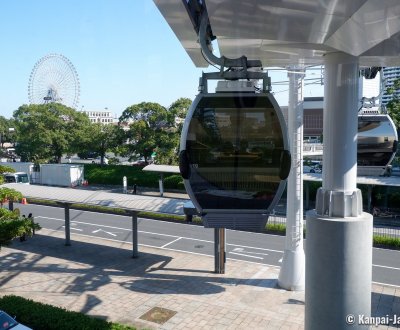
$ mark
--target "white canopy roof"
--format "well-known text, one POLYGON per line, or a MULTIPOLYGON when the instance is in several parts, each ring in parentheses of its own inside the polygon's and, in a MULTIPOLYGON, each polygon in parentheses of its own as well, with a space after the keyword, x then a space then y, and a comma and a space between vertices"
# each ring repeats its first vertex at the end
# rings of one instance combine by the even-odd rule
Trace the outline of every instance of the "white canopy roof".
MULTIPOLYGON (((217 38, 220 53, 229 58, 235 58, 245 55, 249 59, 258 59, 262 61, 263 66, 314 65, 323 63, 323 55, 330 52, 342 52, 360 57, 360 66, 400 66, 400 0, 244 0, 203 0, 207 8, 212 31, 217 38)), ((205 67, 209 64, 202 57, 197 35, 182 0, 153 0, 194 63, 198 67, 205 67)))

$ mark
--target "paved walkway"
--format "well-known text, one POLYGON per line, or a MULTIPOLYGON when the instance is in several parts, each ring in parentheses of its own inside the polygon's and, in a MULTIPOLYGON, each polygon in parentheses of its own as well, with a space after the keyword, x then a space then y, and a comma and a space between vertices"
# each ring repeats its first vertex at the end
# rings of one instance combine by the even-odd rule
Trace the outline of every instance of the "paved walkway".
MULTIPOLYGON (((0 295, 13 294, 103 318, 148 329, 302 329, 304 320, 304 292, 291 292, 279 289, 277 283, 279 268, 228 259, 226 275, 219 275, 212 273, 214 265, 212 257, 158 249, 140 246, 140 258, 131 259, 131 246, 127 244, 74 235, 72 239, 72 246, 65 248, 63 233, 42 229, 38 234, 24 242, 15 241, 13 245, 0 251, 0 295), (161 322, 160 315, 170 309, 169 319, 161 325, 153 321, 161 322), (155 318, 151 321, 142 319, 146 313, 155 318), (147 313, 156 307, 165 309, 152 313, 147 313)), ((400 288, 374 285, 372 295, 374 315, 400 315, 400 288)))
POLYGON ((22 193, 25 198, 33 198, 72 203, 80 203, 92 205, 98 205, 116 208, 120 208, 137 211, 144 211, 170 214, 183 215, 183 206, 186 200, 173 198, 169 198, 155 197, 147 195, 118 194, 102 190, 74 189, 63 187, 55 187, 39 185, 28 185, 9 183, 2 186, 14 189, 22 193))

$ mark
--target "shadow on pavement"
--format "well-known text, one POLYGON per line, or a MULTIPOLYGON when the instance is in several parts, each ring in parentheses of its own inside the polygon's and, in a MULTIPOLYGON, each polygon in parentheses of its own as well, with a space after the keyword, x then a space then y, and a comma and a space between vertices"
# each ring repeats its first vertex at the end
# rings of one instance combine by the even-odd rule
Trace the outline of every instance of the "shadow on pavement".
MULTIPOLYGON (((236 278, 220 276, 206 270, 196 269, 180 269, 167 267, 173 258, 159 254, 140 252, 139 258, 131 259, 132 251, 128 249, 77 241, 72 241, 71 246, 64 246, 64 239, 55 237, 38 234, 22 243, 15 241, 11 247, 14 252, 0 258, 0 267, 11 272, 7 277, 0 276, 0 287, 3 286, 13 278, 24 272, 58 274, 58 280, 64 283, 63 294, 75 294, 95 292, 111 282, 115 283, 128 290, 151 294, 186 294, 205 295, 219 293, 225 291, 224 285, 234 286, 245 285, 273 288, 277 286, 275 279, 236 278), (58 263, 57 258, 68 261, 58 263), (25 252, 35 254, 28 257, 25 252), (47 257, 52 257, 57 259, 49 259, 43 260, 47 257), (203 273, 209 275, 193 275, 203 273)), ((84 311, 90 310, 90 306, 99 303, 93 296, 88 301, 84 311)))

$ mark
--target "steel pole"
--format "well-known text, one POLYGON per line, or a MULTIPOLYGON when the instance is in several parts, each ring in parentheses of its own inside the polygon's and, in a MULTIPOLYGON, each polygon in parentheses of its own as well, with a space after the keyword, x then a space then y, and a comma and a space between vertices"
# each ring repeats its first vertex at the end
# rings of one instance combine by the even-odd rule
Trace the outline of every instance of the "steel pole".
POLYGON ((288 178, 287 193, 287 212, 286 229, 285 248, 278 280, 279 286, 287 290, 299 291, 304 290, 305 272, 305 258, 303 244, 303 165, 302 161, 303 157, 303 89, 304 68, 298 66, 288 67, 289 87, 288 125, 292 162, 291 171, 288 178))
POLYGON ((226 255, 225 252, 225 235, 226 229, 224 228, 215 228, 214 231, 214 247, 215 269, 215 273, 220 274, 224 274, 225 272, 226 255))
POLYGON ((132 215, 132 258, 137 258, 138 256, 138 225, 137 212, 133 212, 132 215))
POLYGON ((330 53, 325 55, 324 126, 323 183, 317 194, 315 210, 307 212, 307 233, 305 299, 305 330, 368 329, 368 325, 358 324, 359 316, 367 318, 371 315, 372 247, 372 215, 362 212, 362 199, 361 192, 356 186, 357 167, 358 77, 358 58, 342 53, 330 53))
POLYGON ((71 245, 70 236, 70 206, 68 203, 64 203, 65 224, 65 244, 66 246, 70 246, 71 245))

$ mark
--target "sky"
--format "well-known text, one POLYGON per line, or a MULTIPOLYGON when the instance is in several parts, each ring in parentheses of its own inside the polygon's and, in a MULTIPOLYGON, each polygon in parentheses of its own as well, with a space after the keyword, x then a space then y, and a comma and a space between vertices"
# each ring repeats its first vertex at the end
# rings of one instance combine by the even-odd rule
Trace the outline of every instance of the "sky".
MULTIPOLYGON (((62 0, 58 1, 38 0, 0 1, 0 36, 2 42, 0 56, 0 114, 9 119, 20 105, 29 103, 28 96, 28 84, 30 75, 36 62, 46 55, 52 53, 62 54, 72 62, 78 74, 80 82, 80 100, 77 110, 102 110, 106 108, 118 117, 128 106, 142 102, 156 102, 167 107, 180 97, 194 98, 197 94, 198 82, 202 69, 196 68, 155 5, 152 0, 62 0)), ((280 105, 288 105, 287 84, 281 85, 280 81, 287 81, 287 73, 283 70, 270 70, 273 86, 273 90, 280 105)), ((303 96, 321 96, 324 88, 320 84, 306 85, 303 96)))

